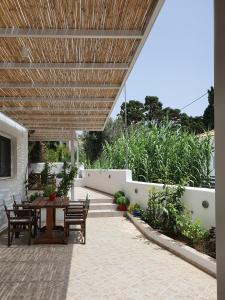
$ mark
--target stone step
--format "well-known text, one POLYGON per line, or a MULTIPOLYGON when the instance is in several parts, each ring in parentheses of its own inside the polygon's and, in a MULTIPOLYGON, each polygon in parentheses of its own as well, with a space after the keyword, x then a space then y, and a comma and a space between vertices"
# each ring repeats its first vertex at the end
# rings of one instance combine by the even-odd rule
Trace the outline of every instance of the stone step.
POLYGON ((88 214, 88 218, 93 218, 97 217, 95 218, 104 217, 120 217, 124 216, 125 212, 114 210, 89 210, 88 214))
POLYGON ((90 210, 116 210, 117 206, 117 204, 109 203, 92 203, 91 201, 90 206, 90 210))
POLYGON ((106 198, 90 198, 90 200, 91 204, 96 203, 113 203, 113 196, 112 198, 108 197, 104 197, 106 198))

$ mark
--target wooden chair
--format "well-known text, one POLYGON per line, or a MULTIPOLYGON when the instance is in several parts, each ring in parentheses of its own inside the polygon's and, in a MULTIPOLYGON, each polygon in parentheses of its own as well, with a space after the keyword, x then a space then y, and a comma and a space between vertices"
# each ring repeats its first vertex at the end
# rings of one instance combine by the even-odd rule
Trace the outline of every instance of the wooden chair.
MULTIPOLYGON (((12 206, 16 209, 27 209, 27 205, 29 202, 28 200, 24 200, 23 201, 22 196, 19 192, 18 194, 15 194, 12 196, 14 205, 12 206)), ((37 228, 41 228, 41 209, 39 210, 34 210, 32 213, 33 216, 34 214, 35 223, 35 227, 34 234, 36 235, 37 228)))
POLYGON ((64 229, 65 243, 69 242, 68 241, 69 231, 77 231, 81 232, 82 236, 83 244, 87 243, 86 242, 86 220, 88 212, 90 200, 85 200, 87 201, 75 201, 67 207, 64 211, 64 229), (71 227, 69 226, 74 226, 73 225, 77 227, 71 227))
POLYGON ((32 210, 28 209, 24 210, 20 209, 14 209, 16 208, 10 209, 8 208, 4 200, 3 199, 4 206, 8 221, 8 245, 9 247, 12 243, 13 238, 14 234, 19 233, 24 231, 28 231, 28 245, 30 245, 31 244, 32 226, 34 224, 34 220, 32 216, 32 210))

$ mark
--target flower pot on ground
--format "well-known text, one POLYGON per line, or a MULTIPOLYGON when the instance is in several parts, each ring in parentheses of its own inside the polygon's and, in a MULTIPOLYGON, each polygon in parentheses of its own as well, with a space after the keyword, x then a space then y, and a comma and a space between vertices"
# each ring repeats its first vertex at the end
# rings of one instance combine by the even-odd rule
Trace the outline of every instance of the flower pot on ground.
POLYGON ((141 215, 141 209, 139 204, 137 203, 134 203, 130 204, 128 209, 131 214, 135 217, 140 217, 141 215))
POLYGON ((120 196, 120 197, 116 199, 117 209, 118 210, 122 211, 126 211, 127 209, 128 204, 129 206, 129 200, 128 198, 124 196, 120 196))

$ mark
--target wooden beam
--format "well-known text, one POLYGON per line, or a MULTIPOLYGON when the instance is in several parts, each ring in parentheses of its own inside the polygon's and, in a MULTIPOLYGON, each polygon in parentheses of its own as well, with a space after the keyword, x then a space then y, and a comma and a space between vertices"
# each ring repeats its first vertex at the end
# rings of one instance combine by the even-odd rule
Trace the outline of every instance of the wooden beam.
POLYGON ((37 83, 39 82, 33 83, 24 83, 0 82, 0 88, 3 89, 13 89, 11 88, 20 89, 34 89, 38 88, 45 89, 53 88, 56 89, 69 88, 88 89, 118 89, 120 88, 120 84, 101 84, 75 83, 69 82, 71 83, 53 83, 55 82, 49 83, 37 83))
POLYGON ((7 112, 27 112, 25 111, 32 112, 80 112, 92 113, 95 112, 103 112, 107 113, 111 110, 109 109, 103 109, 95 108, 97 109, 81 108, 74 108, 72 107, 68 108, 64 108, 57 106, 58 107, 51 106, 53 107, 37 106, 21 106, 11 107, 2 106, 4 107, 0 107, 0 111, 7 112))
POLYGON ((18 38, 68 38, 101 39, 142 39, 142 32, 139 30, 95 30, 89 29, 91 30, 69 29, 51 29, 43 28, 45 29, 22 28, 0 28, 0 37, 2 38, 6 37, 13 38, 11 37, 18 38))
POLYGON ((50 102, 54 103, 75 102, 100 102, 104 103, 113 102, 114 100, 114 98, 94 97, 0 97, 0 103, 17 102, 50 102))
POLYGON ((22 121, 25 120, 38 120, 42 121, 60 120, 68 121, 89 120, 105 120, 106 118, 106 116, 102 115, 70 115, 58 114, 48 115, 42 114, 44 115, 37 114, 35 113, 31 115, 32 114, 23 114, 21 115, 11 114, 7 112, 8 115, 11 115, 12 118, 18 120, 22 121))
POLYGON ((47 70, 51 69, 58 70, 72 70, 76 69, 81 70, 126 70, 129 68, 129 64, 123 63, 28 63, 6 62, 0 62, 0 69, 12 70, 16 69, 35 70, 40 69, 47 70))

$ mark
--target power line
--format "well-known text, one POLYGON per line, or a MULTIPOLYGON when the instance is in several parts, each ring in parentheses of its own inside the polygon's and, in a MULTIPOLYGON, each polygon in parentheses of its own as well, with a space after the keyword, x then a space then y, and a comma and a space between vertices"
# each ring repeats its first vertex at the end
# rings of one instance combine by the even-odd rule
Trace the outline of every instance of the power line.
POLYGON ((191 102, 180 109, 181 111, 186 108, 188 107, 202 98, 208 94, 208 92, 205 93, 196 99, 191 102))

